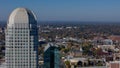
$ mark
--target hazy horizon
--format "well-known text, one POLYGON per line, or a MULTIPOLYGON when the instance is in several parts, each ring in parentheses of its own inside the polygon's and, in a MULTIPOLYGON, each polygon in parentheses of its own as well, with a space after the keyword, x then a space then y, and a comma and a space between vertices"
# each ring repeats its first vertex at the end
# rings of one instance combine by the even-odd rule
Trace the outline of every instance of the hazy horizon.
POLYGON ((96 0, 73 0, 75 1, 71 0, 67 1, 63 0, 58 1, 54 0, 39 0, 33 1, 29 0, 29 2, 24 0, 21 0, 17 1, 19 0, 9 1, 1 0, 0 3, 0 7, 1 5, 0 10, 1 10, 0 13, 0 21, 7 21, 11 12, 16 8, 20 7, 24 7, 29 9, 33 11, 36 14, 38 22, 39 21, 75 21, 79 22, 77 21, 88 22, 120 22, 120 6, 119 8, 120 4, 120 1, 118 0, 112 1, 114 0, 98 0, 100 1, 96 0))

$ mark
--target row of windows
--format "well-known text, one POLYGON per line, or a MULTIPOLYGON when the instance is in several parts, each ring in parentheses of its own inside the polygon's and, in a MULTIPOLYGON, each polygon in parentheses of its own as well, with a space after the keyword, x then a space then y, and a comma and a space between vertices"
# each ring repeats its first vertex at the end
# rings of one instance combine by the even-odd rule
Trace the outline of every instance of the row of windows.
POLYGON ((33 45, 28 45, 30 46, 26 45, 18 45, 20 46, 15 45, 11 45, 7 46, 6 44, 6 50, 9 50, 14 49, 12 50, 17 49, 27 49, 28 51, 28 47, 31 48, 39 48, 37 46, 33 45))
MULTIPOLYGON (((6 68, 12 68, 16 67, 17 68, 28 68, 28 65, 7 65, 8 67, 6 68)), ((36 68, 36 65, 31 65, 30 68, 36 68)))
POLYGON ((11 43, 13 46, 13 43, 19 44, 20 43, 26 43, 30 42, 32 44, 35 42, 39 42, 36 40, 37 41, 33 40, 29 40, 31 41, 27 40, 23 39, 25 40, 6 40, 6 43, 9 44, 11 43))
MULTIPOLYGON (((14 54, 15 53, 15 54, 25 54, 25 53, 28 53, 28 50, 25 50, 25 51, 24 50, 12 50, 12 51, 6 52, 6 54, 14 54)), ((30 54, 35 54, 36 52, 31 49, 29 51, 30 54), (31 51, 30 51, 31 50, 31 51)))
MULTIPOLYGON (((14 42, 21 41, 28 41, 29 39, 28 38, 24 37, 25 38, 14 38, 16 39, 10 38, 6 38, 7 43, 8 42, 11 42, 16 41, 14 42)), ((31 39, 29 40, 33 41, 33 39, 31 39)))
POLYGON ((10 35, 5 37, 8 39, 13 39, 24 38, 28 38, 29 37, 31 39, 37 38, 37 37, 36 33, 33 37, 33 35, 31 36, 32 35, 28 36, 27 34, 20 34, 16 35, 10 35))
POLYGON ((13 35, 18 34, 28 34, 28 31, 10 31, 5 34, 8 35, 15 34, 13 35))
MULTIPOLYGON (((24 28, 8 28, 8 30, 15 30, 13 29, 18 30, 28 30, 28 28, 29 30, 28 25, 24 25, 23 24, 24 28)), ((20 26, 21 24, 17 25, 14 26, 20 26)), ((18 24, 18 23, 17 22, 17 24, 18 24)))
MULTIPOLYGON (((28 55, 28 53, 19 53, 15 53, 15 56, 20 57, 27 57, 26 54, 28 55)), ((14 53, 5 53, 7 54, 6 57, 10 56, 13 57, 14 53)), ((29 53, 31 56, 29 57, 33 57, 37 55, 33 53, 29 53)))
POLYGON ((20 65, 21 64, 12 65, 14 64, 10 64, 6 66, 8 66, 8 68, 12 67, 10 68, 14 68, 14 66, 17 68, 22 68, 23 67, 28 68, 28 64, 20 65))
MULTIPOLYGON (((29 39, 27 38, 19 38, 21 39, 18 38, 16 39, 8 39, 10 40, 6 39, 6 42, 15 42, 15 43, 19 41, 20 42, 22 42, 29 41, 29 39)), ((34 42, 35 40, 31 39, 30 40, 30 42, 34 42)), ((38 40, 36 40, 36 41, 37 41, 38 40)))
POLYGON ((16 58, 17 60, 18 58, 21 59, 28 58, 29 57, 33 59, 35 59, 37 55, 33 54, 27 55, 29 54, 26 54, 22 55, 24 54, 20 55, 22 54, 17 55, 13 55, 15 56, 8 54, 10 55, 6 55, 6 58, 11 59, 15 59, 16 58), (14 58, 14 57, 15 57, 15 58, 14 58))
MULTIPOLYGON (((17 36, 15 37, 20 36, 28 36, 29 34, 28 33, 10 33, 5 35, 7 36, 6 37, 10 36, 11 37, 12 37, 15 36, 13 37, 17 36)), ((35 32, 31 33, 30 34, 30 37, 32 35, 36 35, 37 37, 37 33, 35 32)))
MULTIPOLYGON (((25 66, 23 65, 27 66, 28 62, 24 63, 20 62, 19 63, 15 63, 15 66, 25 66)), ((36 63, 35 62, 31 62, 30 66, 31 65, 32 66, 36 66, 36 63)), ((8 63, 10 67, 10 65, 14 66, 14 61, 13 63, 9 62, 8 63)))
POLYGON ((28 44, 16 44, 16 45, 12 45, 12 44, 10 45, 10 44, 6 44, 7 47, 6 48, 28 48, 29 47, 29 48, 37 48, 35 46, 37 46, 37 44, 30 44, 28 45, 28 44), (18 46, 18 47, 14 47, 14 46, 18 46), (22 46, 22 47, 19 47, 19 46, 22 46), (34 46, 34 47, 33 47, 34 46))
MULTIPOLYGON (((28 52, 15 52, 15 55, 21 55, 21 56, 24 56, 25 54, 28 54, 28 52)), ((14 55, 14 53, 13 52, 5 53, 8 54, 9 57, 10 55, 14 55)), ((35 56, 36 54, 35 52, 31 52, 29 54, 35 56)), ((7 56, 7 55, 6 55, 7 56)))
POLYGON ((13 33, 13 32, 17 33, 21 33, 24 32, 24 33, 29 31, 33 32, 37 32, 37 30, 35 29, 15 29, 11 30, 7 30, 8 33, 13 33))
MULTIPOLYGON (((21 35, 17 36, 8 36, 5 38, 10 39, 15 39, 24 38, 28 38, 28 35, 21 35)), ((30 39, 32 39, 31 37, 30 39)))
MULTIPOLYGON (((27 46, 31 47, 36 46, 39 44, 37 43, 28 43, 30 44, 26 43, 21 43, 23 42, 19 43, 6 43, 6 46, 9 46, 9 48, 13 48, 11 47, 15 46, 29 47, 27 46)), ((19 48, 20 48, 21 47, 19 47, 19 48)))
MULTIPOLYGON (((16 50, 17 51, 21 51, 22 53, 23 50, 27 50, 28 52, 28 47, 26 46, 27 47, 22 46, 24 47, 21 47, 17 46, 19 47, 15 47, 11 46, 13 47, 6 47, 6 51, 12 51, 16 50)), ((29 51, 32 51, 38 47, 35 47, 31 46, 30 48, 29 46, 29 51)))
MULTIPOLYGON (((29 48, 26 46, 17 46, 19 47, 15 46, 14 47, 10 47, 7 49, 12 50, 27 50, 29 48)), ((36 47, 30 46, 28 47, 31 49, 35 48, 36 47)))
POLYGON ((6 35, 6 38, 16 38, 23 37, 27 37, 31 38, 31 39, 38 36, 36 34, 34 35, 30 35, 28 36, 28 34, 13 34, 15 35, 11 34, 10 35, 6 35))
POLYGON ((10 40, 6 39, 6 42, 11 42, 15 43, 19 41, 19 42, 23 42, 27 41, 32 42, 36 42, 38 40, 36 39, 26 39, 23 38, 19 39, 8 39, 10 40))
MULTIPOLYGON (((14 57, 16 58, 10 57, 6 57, 7 61, 17 60, 24 61, 25 61, 25 58, 27 61, 28 57, 24 57, 22 56, 20 57, 14 57)), ((31 56, 29 60, 34 61, 36 60, 36 56, 32 56, 32 58, 31 56)))
MULTIPOLYGON (((12 43, 6 43, 6 45, 11 45, 11 46, 13 45, 18 46, 16 45, 20 46, 18 45, 24 46, 28 45, 28 43, 26 42, 18 42, 14 43, 10 42, 12 43)), ((31 42, 30 44, 29 42, 29 45, 37 45, 37 42, 36 44, 31 42)))
MULTIPOLYGON (((17 61, 15 64, 16 66, 21 65, 28 65, 28 62, 24 63, 19 63, 21 62, 17 63, 17 61)), ((10 65, 13 65, 14 67, 14 62, 6 62, 10 65)))
MULTIPOLYGON (((29 56, 25 56, 29 54, 27 53, 18 53, 14 55, 16 56, 14 57, 18 56, 16 57, 27 57, 29 56)), ((15 54, 7 53, 5 53, 9 55, 6 55, 6 57, 12 57, 14 56, 11 56, 15 54), (10 56, 10 54, 11 54, 11 55, 10 56)), ((29 53, 31 56, 30 57, 35 57, 36 55, 37 54, 29 53)))
MULTIPOLYGON (((29 63, 25 61, 22 61, 18 60, 20 61, 15 61, 16 65, 21 64, 25 64, 25 65, 29 63)), ((36 63, 36 61, 30 61, 31 64, 35 65, 36 63)), ((6 63, 14 64, 14 62, 8 62, 6 63)))
POLYGON ((24 38, 28 38, 29 37, 31 39, 37 38, 37 35, 33 36, 30 36, 30 37, 27 35, 26 34, 22 35, 19 34, 19 36, 10 36, 10 35, 5 37, 8 39, 13 39, 24 38))
MULTIPOLYGON (((6 43, 6 45, 8 45, 11 46, 9 48, 14 48, 12 46, 23 46, 23 47, 26 46, 27 47, 26 45, 29 45, 29 46, 34 46, 34 45, 37 45, 37 43, 30 43, 30 44, 22 42, 20 43, 20 42, 19 43, 6 43)), ((20 48, 20 47, 19 48, 20 48)), ((22 47, 21 47, 22 48, 22 47)))
MULTIPOLYGON (((13 42, 9 43, 6 43, 6 45, 17 45, 15 46, 20 45, 27 45, 29 44, 27 42, 19 42, 11 43, 13 42)), ((31 44, 33 45, 34 44, 32 43, 28 45, 32 45, 31 44)))
MULTIPOLYGON (((6 33, 6 36, 28 36, 28 32, 24 32, 16 33, 12 32, 14 33, 6 33)), ((31 32, 30 35, 37 35, 37 32, 31 32)))
MULTIPOLYGON (((15 56, 18 58, 14 58, 9 56, 7 57, 10 57, 5 60, 10 60, 10 61, 14 60, 17 61, 17 60, 21 61, 28 60, 28 56, 15 56)), ((31 58, 30 56, 31 61, 35 61, 36 60, 36 56, 32 56, 31 58)))

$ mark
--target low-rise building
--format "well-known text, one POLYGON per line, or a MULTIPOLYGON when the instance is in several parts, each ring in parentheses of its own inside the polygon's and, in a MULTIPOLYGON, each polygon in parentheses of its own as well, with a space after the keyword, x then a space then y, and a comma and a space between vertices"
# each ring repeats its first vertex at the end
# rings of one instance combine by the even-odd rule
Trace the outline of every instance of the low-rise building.
POLYGON ((108 63, 107 64, 107 68, 120 68, 120 61, 113 61, 108 63))

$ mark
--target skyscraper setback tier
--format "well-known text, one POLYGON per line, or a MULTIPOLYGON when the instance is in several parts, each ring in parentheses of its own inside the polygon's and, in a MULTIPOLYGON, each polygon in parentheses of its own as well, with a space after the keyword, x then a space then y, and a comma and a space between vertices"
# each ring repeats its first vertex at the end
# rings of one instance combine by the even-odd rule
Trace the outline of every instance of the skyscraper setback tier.
POLYGON ((7 26, 5 40, 6 38, 6 49, 5 56, 7 67, 8 68, 38 68, 38 34, 37 23, 36 18, 32 11, 29 10, 25 8, 18 8, 14 10, 11 14, 8 21, 7 26))

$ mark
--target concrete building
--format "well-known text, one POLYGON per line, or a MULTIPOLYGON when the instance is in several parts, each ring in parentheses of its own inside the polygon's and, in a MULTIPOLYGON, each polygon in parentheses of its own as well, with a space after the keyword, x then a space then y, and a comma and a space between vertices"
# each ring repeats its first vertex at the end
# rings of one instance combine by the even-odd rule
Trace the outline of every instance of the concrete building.
POLYGON ((22 8, 18 8, 14 10, 11 14, 8 21, 7 26, 5 40, 6 38, 6 49, 5 56, 7 68, 38 68, 38 38, 37 23, 36 18, 32 11, 28 10, 30 9, 22 8))
POLYGON ((115 61, 111 62, 107 64, 107 68, 120 68, 120 61, 115 61))

